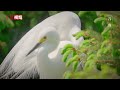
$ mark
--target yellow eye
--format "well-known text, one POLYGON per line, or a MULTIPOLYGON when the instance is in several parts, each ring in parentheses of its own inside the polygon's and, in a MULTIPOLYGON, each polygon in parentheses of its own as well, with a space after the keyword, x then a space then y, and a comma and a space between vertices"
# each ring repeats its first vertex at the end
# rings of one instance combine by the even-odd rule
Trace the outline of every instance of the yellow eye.
POLYGON ((42 43, 46 41, 47 37, 46 36, 44 37, 41 39, 40 39, 39 43, 42 43))
POLYGON ((46 35, 45 37, 42 38, 47 39, 46 35))

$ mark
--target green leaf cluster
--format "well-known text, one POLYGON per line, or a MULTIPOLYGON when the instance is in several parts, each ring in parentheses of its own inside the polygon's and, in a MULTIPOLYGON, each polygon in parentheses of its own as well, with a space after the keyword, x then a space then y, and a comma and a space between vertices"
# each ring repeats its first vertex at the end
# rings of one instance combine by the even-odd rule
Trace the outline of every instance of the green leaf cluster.
MULTIPOLYGON (((73 35, 76 39, 77 41, 80 37, 84 37, 84 41, 81 43, 80 44, 79 48, 75 50, 77 54, 77 56, 79 56, 84 53, 86 55, 84 58, 84 60, 79 60, 79 65, 82 63, 83 68, 79 70, 80 67, 77 67, 76 72, 74 71, 66 71, 64 75, 64 78, 69 79, 84 79, 82 78, 89 79, 111 79, 116 78, 114 79, 120 78, 120 41, 120 27, 119 22, 120 18, 114 15, 106 13, 101 12, 87 11, 81 11, 77 14, 79 15, 82 22, 82 31, 79 32, 73 35), (84 61, 84 63, 81 62, 82 61, 84 61)), ((71 59, 67 61, 71 62, 70 63, 70 64, 73 63, 71 59)), ((77 62, 77 57, 76 60, 77 62)), ((65 63, 67 64, 66 61, 65 63)), ((69 67, 69 64, 68 65, 69 67)))

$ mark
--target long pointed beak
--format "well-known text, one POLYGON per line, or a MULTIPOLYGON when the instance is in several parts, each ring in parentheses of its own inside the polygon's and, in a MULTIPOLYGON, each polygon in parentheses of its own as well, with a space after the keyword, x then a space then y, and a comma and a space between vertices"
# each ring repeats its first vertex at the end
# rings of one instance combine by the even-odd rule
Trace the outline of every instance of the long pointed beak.
POLYGON ((41 43, 37 43, 29 52, 26 56, 28 56, 30 54, 41 45, 41 43))

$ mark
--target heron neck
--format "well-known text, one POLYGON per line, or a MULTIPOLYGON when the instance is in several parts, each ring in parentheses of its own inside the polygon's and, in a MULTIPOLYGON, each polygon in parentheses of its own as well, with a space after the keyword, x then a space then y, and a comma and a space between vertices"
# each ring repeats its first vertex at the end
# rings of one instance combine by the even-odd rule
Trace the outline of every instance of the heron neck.
MULTIPOLYGON (((41 64, 46 65, 46 64, 50 65, 51 63, 50 59, 48 58, 48 54, 51 52, 52 48, 50 48, 50 45, 47 46, 45 45, 39 49, 39 53, 37 57, 38 57, 38 62, 41 64)), ((43 65, 43 67, 44 67, 44 66, 43 65)))
POLYGON ((39 53, 37 57, 38 58, 37 63, 38 61, 38 66, 39 70, 40 78, 49 78, 47 79, 51 78, 50 79, 58 78, 62 78, 63 71, 62 74, 60 70, 62 69, 58 66, 58 63, 54 63, 53 61, 48 58, 48 54, 50 53, 52 49, 50 51, 49 47, 44 47, 46 46, 42 47, 39 49, 39 53))

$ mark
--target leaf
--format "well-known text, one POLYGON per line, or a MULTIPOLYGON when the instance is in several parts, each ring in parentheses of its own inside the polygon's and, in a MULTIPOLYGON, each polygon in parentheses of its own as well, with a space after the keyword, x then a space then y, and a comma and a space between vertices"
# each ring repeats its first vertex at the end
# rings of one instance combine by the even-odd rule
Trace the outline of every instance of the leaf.
POLYGON ((65 45, 61 51, 62 56, 68 49, 72 49, 73 47, 73 45, 72 44, 69 44, 65 45))
POLYGON ((102 26, 107 26, 107 22, 106 21, 102 21, 102 26))
POLYGON ((90 11, 81 11, 77 14, 81 17, 82 17, 87 13, 90 11))
POLYGON ((105 48, 103 52, 103 54, 107 54, 108 53, 110 49, 109 48, 105 48))
POLYGON ((77 52, 73 50, 73 56, 77 55, 77 52))
POLYGON ((107 32, 109 32, 111 28, 111 24, 108 24, 108 25, 101 34, 104 38, 108 38, 110 33, 107 32))
POLYGON ((94 59, 95 55, 96 54, 92 54, 88 56, 87 60, 94 59))
POLYGON ((75 56, 71 58, 68 60, 67 59, 66 66, 67 67, 69 67, 70 66, 72 62, 76 61, 79 57, 80 56, 76 55, 75 56))
POLYGON ((66 79, 70 79, 71 75, 71 73, 67 71, 67 72, 64 73, 63 77, 66 79))
POLYGON ((89 39, 90 37, 89 33, 86 31, 81 31, 79 32, 78 32, 75 34, 72 35, 76 38, 77 41, 80 37, 84 37, 85 39, 89 39))
POLYGON ((100 18, 96 18, 94 21, 94 23, 103 22, 101 21, 106 21, 106 18, 104 17, 98 17, 100 18))
POLYGON ((105 47, 106 46, 107 46, 110 41, 108 40, 104 40, 101 45, 101 48, 105 47))
POLYGON ((70 53, 71 55, 72 51, 73 50, 67 50, 64 54, 62 60, 64 62, 66 62, 67 59, 70 53))
POLYGON ((93 59, 89 60, 87 60, 87 63, 86 61, 84 68, 83 66, 83 70, 85 70, 87 72, 96 72, 97 71, 96 64, 95 60, 93 59))
POLYGON ((91 41, 95 41, 97 39, 93 38, 91 39, 89 40, 91 41))
POLYGON ((107 54, 112 51, 112 47, 113 49, 112 45, 108 45, 105 49, 104 47, 103 54, 107 54))
POLYGON ((104 50, 104 48, 100 48, 102 49, 99 49, 97 53, 97 57, 101 57, 104 50))
POLYGON ((90 40, 85 40, 81 43, 81 47, 82 45, 86 46, 89 46, 90 44, 90 40))
POLYGON ((115 24, 117 23, 116 19, 111 15, 107 16, 108 20, 110 23, 115 24))
POLYGON ((73 64, 73 71, 77 71, 77 69, 79 65, 79 61, 74 61, 73 64))
POLYGON ((75 34, 72 35, 76 38, 77 41, 80 37, 84 36, 84 32, 83 31, 79 31, 81 32, 78 32, 75 34))
POLYGON ((93 50, 89 50, 87 53, 87 55, 89 55, 93 53, 93 50))
POLYGON ((83 31, 79 31, 81 32, 78 32, 72 35, 74 37, 83 31))

